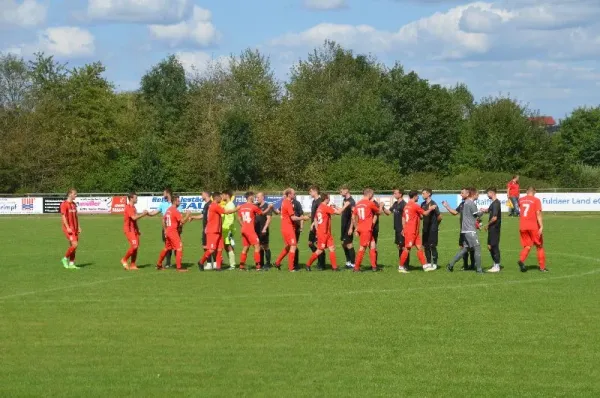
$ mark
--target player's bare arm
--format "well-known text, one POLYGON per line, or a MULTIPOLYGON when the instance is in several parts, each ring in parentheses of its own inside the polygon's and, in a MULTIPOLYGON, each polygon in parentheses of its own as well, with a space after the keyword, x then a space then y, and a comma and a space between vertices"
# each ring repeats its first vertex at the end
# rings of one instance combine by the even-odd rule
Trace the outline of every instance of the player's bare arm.
POLYGON ((145 210, 141 213, 139 213, 131 217, 132 220, 135 221, 136 221, 148 215, 148 211, 146 210, 145 210))
POLYGON ((158 210, 154 210, 147 212, 147 216, 152 217, 153 217, 160 213, 160 211, 158 210))
POLYGON ((63 226, 65 227, 67 232, 70 234, 73 232, 68 223, 67 218, 65 214, 64 214, 60 217, 62 217, 63 226))
MULTIPOLYGON (((269 204, 267 208, 266 209, 261 211, 261 213, 263 216, 270 212, 273 208, 273 204, 269 204)), ((270 216, 267 217, 270 219, 270 216)))
POLYGON ((543 233, 543 225, 542 212, 537 210, 536 215, 539 228, 539 231, 540 237, 543 233))
POLYGON ((262 234, 266 234, 267 231, 270 225, 272 216, 271 215, 267 215, 267 217, 265 225, 262 231, 262 234))
POLYGON ((200 220, 204 218, 203 214, 199 214, 201 215, 191 216, 190 218, 190 222, 196 220, 200 220))
POLYGON ((459 213, 454 209, 449 206, 448 202, 444 201, 443 200, 442 204, 447 210, 448 212, 454 216, 458 215, 459 213))

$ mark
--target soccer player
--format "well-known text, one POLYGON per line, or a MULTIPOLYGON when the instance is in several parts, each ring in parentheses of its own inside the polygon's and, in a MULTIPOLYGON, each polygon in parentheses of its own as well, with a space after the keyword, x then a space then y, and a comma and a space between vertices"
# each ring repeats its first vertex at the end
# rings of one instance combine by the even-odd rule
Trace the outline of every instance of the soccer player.
POLYGON ((260 247, 260 241, 255 229, 255 222, 256 216, 265 214, 270 211, 272 206, 267 207, 265 211, 261 210, 254 202, 255 194, 252 192, 245 193, 246 203, 238 207, 237 219, 241 226, 241 231, 243 248, 240 259, 240 269, 245 270, 248 249, 251 245, 255 247, 254 258, 255 264, 257 272, 261 270, 260 247))
POLYGON ((317 250, 312 255, 307 263, 307 270, 310 271, 313 263, 324 254, 325 249, 329 250, 331 264, 333 271, 339 271, 335 254, 335 246, 331 231, 331 218, 332 214, 341 214, 342 210, 330 206, 330 197, 326 194, 320 194, 320 204, 316 212, 314 224, 316 224, 317 250))
POLYGON ((501 219, 501 204, 497 197, 497 189, 491 187, 487 189, 488 198, 492 201, 489 208, 484 210, 484 212, 489 213, 489 219, 488 224, 484 226, 484 230, 488 231, 488 249, 490 252, 494 264, 492 268, 486 272, 497 273, 501 271, 501 259, 499 243, 500 245, 501 219))
POLYGON ((455 264, 457 262, 470 250, 474 250, 475 265, 478 275, 483 273, 481 265, 481 248, 477 233, 477 223, 482 214, 476 207, 475 200, 478 196, 478 191, 474 188, 469 188, 468 190, 469 194, 464 203, 461 216, 462 216, 462 220, 461 231, 464 235, 464 245, 451 262, 447 266, 447 271, 452 272, 455 264))
MULTIPOLYGON (((235 216, 232 212, 231 214, 224 214, 222 217, 222 231, 225 250, 226 250, 228 255, 229 269, 232 270, 236 270, 234 246, 235 244, 233 234, 235 231, 235 216)), ((233 192, 230 190, 226 190, 222 192, 222 200, 221 205, 224 209, 229 210, 235 209, 233 192)))
MULTIPOLYGON (((322 202, 322 197, 321 199, 319 188, 315 186, 311 186, 309 190, 309 194, 313 200, 311 206, 311 229, 309 233, 308 244, 309 248, 313 253, 317 251, 317 226, 315 222, 315 219, 317 211, 322 202)), ((323 270, 325 266, 325 255, 323 251, 318 258, 318 269, 323 270)))
POLYGON ((428 264, 432 265, 436 270, 438 267, 438 253, 437 248, 438 242, 439 226, 442 220, 442 216, 440 212, 437 204, 432 198, 433 193, 430 188, 422 189, 422 196, 424 200, 421 204, 421 209, 426 210, 435 205, 435 210, 428 215, 422 217, 423 224, 422 233, 422 243, 425 249, 425 253, 428 264))
POLYGON ((428 272, 435 271, 438 267, 427 263, 419 232, 421 217, 424 217, 435 211, 437 207, 436 205, 430 205, 428 210, 424 210, 418 205, 419 195, 417 191, 413 190, 409 192, 409 200, 404 209, 404 214, 402 219, 405 244, 400 260, 398 271, 401 273, 408 273, 406 266, 406 262, 413 247, 417 247, 417 255, 422 267, 423 271, 428 272))
POLYGON ((288 269, 291 273, 296 271, 294 265, 296 260, 297 244, 297 236, 298 231, 301 227, 300 223, 309 220, 309 217, 302 215, 303 216, 298 216, 294 208, 293 202, 295 198, 295 192, 292 188, 288 188, 284 192, 280 213, 281 213, 281 230, 285 246, 275 262, 275 266, 279 271, 281 268, 281 264, 286 255, 288 256, 288 269))
MULTIPOLYGON (((402 218, 404 213, 404 209, 406 205, 406 202, 403 197, 405 193, 399 189, 395 189, 393 192, 393 196, 395 200, 389 210, 384 207, 383 210, 384 214, 389 215, 393 214, 393 219, 395 235, 395 243, 398 248, 398 258, 400 258, 405 245, 405 240, 403 232, 402 218)), ((410 256, 406 260, 405 268, 408 269, 409 268, 410 256)))
POLYGON ((205 228, 207 246, 203 256, 198 263, 200 271, 204 270, 204 265, 209 258, 216 252, 216 270, 221 272, 222 260, 222 252, 224 245, 222 231, 222 215, 235 213, 237 210, 235 207, 231 209, 225 209, 219 204, 222 200, 222 196, 220 192, 215 192, 212 196, 212 201, 207 211, 206 224, 206 230, 205 228))
POLYGON ((353 226, 353 211, 356 204, 347 187, 342 187, 339 192, 343 198, 343 202, 341 218, 341 239, 346 261, 346 268, 353 269, 355 264, 356 256, 355 250, 353 246, 354 233, 353 226))
POLYGON ((66 200, 61 203, 60 208, 62 227, 63 233, 69 242, 69 246, 62 260, 63 267, 67 269, 80 269, 75 264, 76 251, 78 246, 78 240, 81 230, 78 220, 77 205, 74 200, 77 198, 77 192, 75 188, 70 188, 67 194, 66 200))
MULTIPOLYGON (((462 227, 463 217, 462 212, 464 205, 465 201, 469 196, 469 192, 468 188, 462 188, 460 195, 462 199, 461 203, 457 207, 456 209, 452 209, 446 201, 443 201, 442 203, 449 213, 454 216, 459 215, 459 231, 462 227)), ((468 252, 464 254, 463 259, 463 265, 462 270, 464 271, 475 270, 475 265, 474 250, 468 250, 468 252), (470 266, 469 263, 469 258, 470 260, 470 266)), ((465 235, 460 231, 458 245, 460 250, 464 247, 464 243, 465 235)))
POLYGON ((265 201, 265 193, 259 192, 256 196, 259 208, 263 211, 263 214, 255 216, 255 230, 259 238, 261 249, 260 255, 261 257, 260 262, 263 266, 264 269, 268 270, 271 266, 271 251, 269 246, 270 242, 270 234, 269 227, 271 222, 273 210, 272 209, 273 206, 265 201))
MULTIPOLYGON (((373 218, 373 246, 375 250, 376 265, 377 263, 378 265, 378 245, 377 247, 379 232, 379 224, 380 218, 379 220, 380 215, 376 214, 375 214, 373 218)), ((381 204, 374 198, 372 200, 375 205, 379 208, 380 208, 381 212, 380 214, 383 213, 384 205, 383 201, 381 204)))
POLYGON ((542 204, 539 198, 535 197, 536 191, 534 187, 529 187, 525 196, 519 199, 520 221, 520 228, 521 244, 523 248, 521 252, 518 264, 522 273, 528 271, 524 263, 529 255, 532 246, 535 245, 537 249, 537 254, 539 269, 542 272, 548 272, 546 265, 545 251, 543 245, 543 231, 542 204))
POLYGON ((507 183, 507 187, 508 199, 512 202, 512 207, 509 212, 509 217, 514 216, 518 217, 520 215, 519 202, 520 192, 519 179, 519 175, 514 175, 512 179, 507 183))
POLYGON ((125 270, 138 270, 136 263, 137 256, 139 245, 140 232, 138 227, 137 220, 148 215, 148 211, 146 209, 142 214, 137 214, 135 206, 137 202, 137 193, 131 192, 128 196, 128 203, 125 207, 124 214, 124 232, 130 246, 124 257, 122 258, 121 263, 125 270), (128 260, 131 259, 131 264, 128 266, 128 260))
POLYGON ((164 259, 169 251, 174 250, 176 254, 176 268, 177 272, 187 272, 188 270, 182 267, 183 250, 183 246, 180 235, 183 225, 188 222, 191 215, 189 211, 184 219, 178 209, 181 203, 178 195, 172 195, 172 205, 166 212, 162 220, 166 236, 165 248, 161 251, 156 267, 157 270, 162 270, 164 269, 162 265, 164 259))
MULTIPOLYGON (((304 221, 310 218, 303 219, 304 211, 302 205, 296 198, 295 194, 294 192, 294 196, 292 200, 292 204, 295 216, 301 218, 301 219, 295 222, 296 226, 295 233, 296 239, 296 243, 299 242, 301 232, 303 231, 304 221)), ((299 249, 297 245, 294 260, 294 265, 295 269, 299 269, 299 249)))
MULTIPOLYGON (((163 192, 163 200, 160 204, 158 209, 147 213, 148 216, 152 217, 160 213, 164 217, 167 211, 172 205, 172 199, 173 193, 170 188, 166 188, 163 192)), ((171 268, 171 263, 172 251, 169 251, 165 258, 166 263, 164 268, 171 268)), ((164 227, 161 230, 161 236, 163 243, 166 243, 166 233, 164 227)))
POLYGON ((374 216, 381 214, 381 209, 374 204, 373 197, 373 190, 368 188, 363 191, 363 198, 355 205, 353 212, 353 225, 346 233, 351 233, 353 229, 359 237, 360 243, 359 251, 356 258, 356 262, 354 268, 354 272, 360 272, 361 268, 361 264, 366 250, 370 247, 369 255, 372 271, 378 272, 375 243, 373 239, 374 216))

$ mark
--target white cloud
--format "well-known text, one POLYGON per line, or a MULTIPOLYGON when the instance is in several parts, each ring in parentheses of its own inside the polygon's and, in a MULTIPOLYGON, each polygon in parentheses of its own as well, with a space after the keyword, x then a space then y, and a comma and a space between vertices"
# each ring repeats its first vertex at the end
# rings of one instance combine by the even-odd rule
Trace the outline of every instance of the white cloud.
POLYGON ((229 57, 221 56, 215 57, 207 52, 197 51, 186 52, 182 51, 175 54, 183 66, 187 73, 192 74, 196 72, 201 74, 207 71, 211 65, 219 64, 226 67, 229 63, 229 57))
POLYGON ((96 20, 116 22, 141 23, 161 23, 166 24, 178 22, 184 19, 189 14, 192 6, 190 0, 88 0, 87 17, 92 20, 96 20))
POLYGON ((34 0, 25 0, 21 2, 18 2, 14 0, 0 0, 0 25, 0 29, 5 26, 33 27, 42 24, 46 19, 47 10, 46 6, 34 0))
POLYGON ((318 10, 331 10, 345 8, 347 5, 345 0, 304 0, 304 5, 306 8, 318 10))
POLYGON ((166 25, 150 25, 149 28, 152 35, 155 39, 167 42, 174 47, 179 45, 188 43, 202 47, 207 47, 216 43, 221 36, 212 22, 212 16, 211 12, 198 6, 194 6, 191 18, 176 24, 166 25))
POLYGON ((82 28, 65 26, 66 27, 57 27, 49 28, 39 32, 37 42, 33 43, 23 44, 11 47, 6 51, 23 56, 29 56, 36 52, 41 52, 61 58, 76 58, 90 56, 94 54, 95 50, 95 38, 90 32, 82 28))

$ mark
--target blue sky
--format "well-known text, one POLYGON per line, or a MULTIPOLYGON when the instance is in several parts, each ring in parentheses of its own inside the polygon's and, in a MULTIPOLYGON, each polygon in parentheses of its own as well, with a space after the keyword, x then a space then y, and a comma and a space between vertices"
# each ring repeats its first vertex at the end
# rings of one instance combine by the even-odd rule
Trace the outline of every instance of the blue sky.
POLYGON ((477 98, 501 93, 516 98, 543 113, 561 119, 579 105, 600 106, 600 67, 600 0, 501 0, 494 2, 473 2, 454 0, 110 0, 0 0, 0 51, 17 53, 28 59, 35 51, 42 51, 74 66, 98 60, 107 65, 107 77, 121 89, 136 89, 141 76, 154 64, 170 53, 177 54, 188 70, 202 71, 210 61, 238 53, 247 47, 256 48, 269 55, 277 77, 284 80, 292 64, 329 38, 359 53, 371 53, 390 66, 396 61, 435 83, 449 85, 466 82, 477 98))

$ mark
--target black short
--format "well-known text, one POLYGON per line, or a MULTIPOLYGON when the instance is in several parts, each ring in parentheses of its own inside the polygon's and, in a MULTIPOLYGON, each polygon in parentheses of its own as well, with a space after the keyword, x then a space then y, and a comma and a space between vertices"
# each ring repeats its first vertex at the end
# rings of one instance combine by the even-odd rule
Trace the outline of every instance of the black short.
POLYGON ((316 244, 317 242, 316 231, 311 229, 310 233, 309 231, 308 242, 312 244, 316 244))
POLYGON ((205 232, 203 232, 202 235, 202 245, 204 248, 207 244, 207 237, 205 232))
POLYGON ((422 243, 424 247, 428 247, 437 246, 438 244, 438 231, 436 230, 434 231, 423 231, 422 236, 422 243))
POLYGON ((402 233, 404 231, 400 230, 396 230, 395 233, 395 244, 399 246, 404 247, 405 245, 405 238, 402 233))
POLYGON ((373 239, 376 244, 378 240, 379 230, 377 229, 378 230, 374 230, 372 234, 373 239))
POLYGON ((354 238, 354 234, 352 234, 348 235, 348 229, 342 229, 341 234, 341 240, 343 244, 344 245, 348 245, 353 244, 354 238))
POLYGON ((465 238, 465 237, 464 233, 460 233, 459 235, 459 239, 458 244, 461 248, 462 247, 464 246, 465 238))
POLYGON ((487 244, 491 246, 498 246, 500 242, 500 230, 490 229, 488 232, 488 242, 487 244))
POLYGON ((259 230, 256 231, 256 232, 259 238, 259 243, 262 245, 269 245, 270 241, 270 237, 269 230, 268 228, 264 234, 262 233, 262 229, 259 230))

